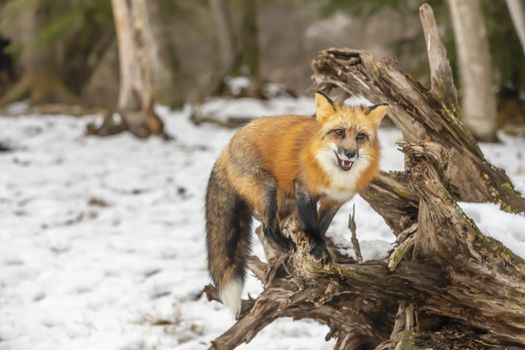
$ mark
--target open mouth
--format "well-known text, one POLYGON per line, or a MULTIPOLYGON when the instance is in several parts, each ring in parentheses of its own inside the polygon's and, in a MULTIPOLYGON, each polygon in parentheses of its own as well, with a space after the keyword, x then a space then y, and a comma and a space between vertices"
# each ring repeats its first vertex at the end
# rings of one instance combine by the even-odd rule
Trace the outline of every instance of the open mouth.
POLYGON ((347 160, 343 160, 335 153, 338 163, 338 164, 343 171, 348 171, 352 168, 353 162, 354 161, 347 160))

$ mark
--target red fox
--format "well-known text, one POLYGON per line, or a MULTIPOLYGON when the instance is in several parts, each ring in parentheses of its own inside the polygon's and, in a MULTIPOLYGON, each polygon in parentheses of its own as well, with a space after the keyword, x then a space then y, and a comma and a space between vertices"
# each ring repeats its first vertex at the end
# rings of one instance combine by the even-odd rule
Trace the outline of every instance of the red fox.
POLYGON ((209 179, 206 196, 206 219, 208 268, 222 301, 236 316, 241 310, 241 294, 245 277, 246 262, 250 252, 251 221, 253 216, 262 223, 264 235, 284 250, 291 248, 291 242, 280 233, 279 215, 288 199, 295 199, 295 206, 305 233, 310 239, 310 254, 328 263, 329 259, 325 244, 325 234, 334 216, 340 207, 373 179, 379 169, 380 148, 377 137, 377 128, 388 110, 388 106, 381 104, 369 107, 351 107, 335 104, 323 93, 315 93, 316 117, 292 116, 263 117, 250 122, 235 134, 214 165, 209 179))

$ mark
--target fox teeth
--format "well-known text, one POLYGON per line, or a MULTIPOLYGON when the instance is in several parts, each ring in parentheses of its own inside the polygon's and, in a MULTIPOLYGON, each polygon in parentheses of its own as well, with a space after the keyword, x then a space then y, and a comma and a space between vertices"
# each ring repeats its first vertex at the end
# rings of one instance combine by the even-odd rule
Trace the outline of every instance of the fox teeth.
POLYGON ((346 160, 342 160, 342 162, 343 166, 347 167, 351 165, 353 163, 350 161, 346 160))

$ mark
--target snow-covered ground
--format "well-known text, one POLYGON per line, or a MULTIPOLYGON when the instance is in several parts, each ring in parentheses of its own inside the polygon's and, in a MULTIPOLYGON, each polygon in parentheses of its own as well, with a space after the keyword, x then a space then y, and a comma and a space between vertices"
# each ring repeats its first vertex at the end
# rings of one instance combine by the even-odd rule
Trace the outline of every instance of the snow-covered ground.
MULTIPOLYGON (((113 350, 166 349, 206 349, 212 339, 226 330, 234 321, 222 304, 207 301, 201 293, 202 287, 209 282, 205 258, 203 210, 203 197, 208 174, 215 159, 234 132, 207 125, 195 126, 189 122, 189 110, 172 112, 164 108, 158 108, 166 123, 168 132, 176 137, 175 142, 165 142, 157 138, 140 141, 126 134, 105 138, 85 137, 82 130, 90 118, 29 116, 0 119, 0 142, 12 147, 14 151, 0 153, 0 350, 109 349, 113 350)), ((335 343, 323 341, 328 328, 309 321, 293 321, 285 319, 272 324, 242 349, 331 349, 335 343)), ((463 208, 488 233, 497 237, 519 254, 525 257, 525 217, 502 213, 493 205, 464 203, 463 208)), ((391 232, 379 216, 361 198, 356 198, 357 227, 364 255, 367 259, 384 257, 393 239, 391 232)), ((503 136, 503 144, 482 146, 491 161, 505 168, 521 191, 525 193, 525 141, 503 136)), ((403 164, 401 155, 393 144, 401 137, 396 130, 380 130, 383 147, 382 168, 401 169, 403 164)), ((262 108, 261 114, 288 113, 313 113, 313 102, 302 100, 273 101, 267 112, 262 108)), ((352 204, 347 204, 335 219, 328 233, 351 254, 348 229, 345 224, 352 204)), ((262 289, 254 278, 250 278, 244 293, 254 295, 262 289)), ((262 107, 245 100, 239 107, 241 111, 262 107)), ((256 243, 255 252, 261 254, 261 247, 256 243)))

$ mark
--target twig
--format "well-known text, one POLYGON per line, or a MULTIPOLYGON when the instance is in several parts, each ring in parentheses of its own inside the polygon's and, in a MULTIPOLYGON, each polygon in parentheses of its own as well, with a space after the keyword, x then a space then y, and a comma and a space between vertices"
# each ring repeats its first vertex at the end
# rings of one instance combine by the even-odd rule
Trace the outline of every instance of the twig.
POLYGON ((361 255, 360 245, 356 235, 355 211, 355 205, 354 203, 352 212, 349 216, 348 227, 350 230, 352 234, 352 236, 351 240, 356 257, 356 259, 358 263, 362 263, 363 262, 362 253, 361 255))
POLYGON ((248 258, 248 267, 254 274, 256 278, 264 284, 266 283, 267 271, 267 267, 265 263, 260 260, 257 256, 252 256, 248 258))
POLYGON ((406 302, 402 300, 399 304, 397 313, 396 313, 394 325, 391 334, 390 339, 393 340, 397 340, 399 336, 399 335, 406 327, 406 302))
POLYGON ((396 315, 396 320, 394 325, 394 329, 391 335, 390 340, 395 342, 394 350, 400 350, 413 348, 414 328, 415 324, 414 311, 414 303, 409 303, 401 302, 399 305, 398 311, 396 315))
POLYGON ((415 313, 414 305, 413 303, 409 303, 406 307, 405 314, 406 316, 405 331, 412 332, 414 328, 415 324, 414 311, 415 313))
POLYGON ((259 226, 255 231, 256 234, 263 247, 266 258, 268 261, 278 256, 279 256, 279 252, 274 248, 266 238, 263 233, 262 226, 259 226))
POLYGON ((418 228, 418 224, 416 223, 412 224, 412 225, 405 229, 397 235, 396 239, 396 243, 399 244, 400 244, 410 237, 411 236, 416 232, 418 228))
POLYGON ((415 236, 412 235, 402 242, 391 254, 388 259, 388 268, 392 273, 404 257, 410 251, 414 245, 415 240, 415 236))

